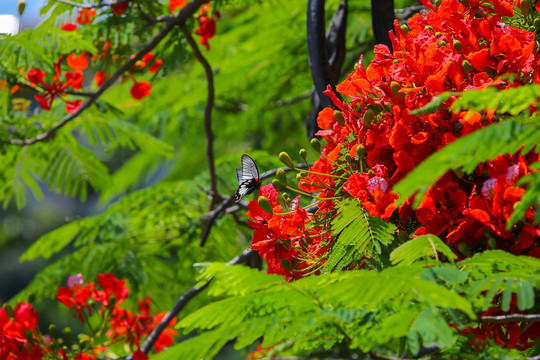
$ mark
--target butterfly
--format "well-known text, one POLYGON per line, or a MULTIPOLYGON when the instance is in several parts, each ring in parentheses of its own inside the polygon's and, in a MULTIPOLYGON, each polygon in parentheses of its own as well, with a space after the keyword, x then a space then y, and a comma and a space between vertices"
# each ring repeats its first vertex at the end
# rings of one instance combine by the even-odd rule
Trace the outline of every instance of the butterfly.
POLYGON ((241 158, 242 169, 236 169, 237 176, 239 187, 235 194, 236 202, 240 201, 241 198, 246 195, 251 193, 259 188, 261 184, 259 180, 259 174, 258 169, 254 161, 249 155, 243 154, 241 158))

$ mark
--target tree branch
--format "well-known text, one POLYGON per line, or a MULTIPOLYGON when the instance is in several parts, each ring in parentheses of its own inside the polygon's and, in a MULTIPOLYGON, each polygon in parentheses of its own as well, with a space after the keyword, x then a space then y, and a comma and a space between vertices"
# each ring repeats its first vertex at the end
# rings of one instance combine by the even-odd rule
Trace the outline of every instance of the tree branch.
POLYGON ((13 139, 9 140, 9 144, 23 146, 31 145, 38 142, 46 140, 52 136, 61 128, 77 117, 88 108, 95 103, 98 99, 124 72, 128 70, 147 53, 154 49, 168 34, 172 30, 174 26, 183 24, 207 1, 205 0, 194 0, 189 3, 179 12, 170 18, 160 32, 132 58, 123 65, 103 83, 101 87, 84 103, 73 113, 67 115, 48 130, 30 139, 13 139))
MULTIPOLYGON (((154 344, 170 322, 186 305, 189 301, 208 287, 213 278, 212 276, 205 284, 199 287, 195 286, 181 296, 173 307, 165 316, 152 332, 141 347, 141 351, 148 354, 154 344)), ((242 254, 229 261, 226 265, 236 265, 248 260, 252 256, 258 252, 247 249, 242 254)))
MULTIPOLYGON (((213 72, 211 66, 201 52, 198 46, 185 26, 182 26, 182 30, 186 38, 188 43, 192 49, 195 56, 205 70, 207 81, 208 92, 204 115, 204 126, 207 139, 206 146, 206 152, 210 178, 210 189, 213 194, 218 194, 215 169, 214 152, 213 148, 214 136, 212 129, 212 112, 214 105, 214 87, 213 72)), ((213 208, 217 202, 216 197, 212 195, 210 207, 213 208)))
POLYGON ((479 320, 482 323, 491 323, 498 324, 512 322, 535 322, 540 321, 540 314, 509 314, 511 315, 489 316, 481 316, 479 320))
POLYGON ((68 0, 54 0, 57 2, 63 3, 74 7, 86 9, 98 8, 108 6, 112 6, 117 5, 131 1, 132 0, 119 0, 115 2, 102 1, 95 4, 83 4, 68 0))

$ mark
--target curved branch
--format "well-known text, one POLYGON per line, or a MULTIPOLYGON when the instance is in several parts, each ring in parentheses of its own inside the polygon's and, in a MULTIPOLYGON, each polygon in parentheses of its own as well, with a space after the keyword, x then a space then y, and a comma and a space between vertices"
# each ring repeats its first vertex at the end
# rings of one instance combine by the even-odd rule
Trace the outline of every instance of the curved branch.
POLYGON ((113 74, 102 85, 94 94, 73 113, 67 115, 48 130, 32 138, 23 140, 17 139, 9 140, 9 144, 23 146, 31 145, 38 142, 43 141, 51 137, 61 128, 77 117, 88 108, 95 103, 102 94, 118 80, 123 73, 128 70, 147 53, 154 49, 168 34, 172 30, 174 26, 184 24, 207 0, 193 0, 184 7, 181 11, 170 18, 160 32, 132 58, 123 65, 113 74))
POLYGON ((387 46, 392 53, 392 45, 390 39, 389 32, 393 30, 394 16, 394 0, 371 0, 372 12, 372 24, 375 41, 378 44, 383 44, 387 46))
POLYGON ((206 152, 210 178, 210 188, 213 195, 211 197, 211 208, 213 208, 216 203, 216 198, 214 194, 218 194, 215 167, 213 144, 214 142, 214 135, 212 129, 212 112, 214 105, 214 100, 215 94, 214 87, 213 72, 211 66, 201 52, 193 38, 185 26, 182 26, 183 33, 195 56, 205 70, 207 81, 208 92, 204 115, 204 126, 207 139, 206 148, 206 152))
POLYGON ((108 1, 99 2, 96 4, 83 4, 68 0, 54 0, 57 2, 63 3, 75 7, 85 9, 99 8, 101 7, 118 5, 124 3, 131 1, 132 0, 120 0, 113 2, 106 2, 108 1))
MULTIPOLYGON (((154 344, 170 322, 186 305, 190 300, 200 293, 207 287, 208 287, 213 278, 212 276, 206 283, 201 286, 195 286, 181 296, 173 307, 164 317, 152 332, 141 347, 141 351, 148 354, 154 344)), ((240 255, 227 262, 227 265, 234 265, 239 264, 247 260, 258 252, 253 251, 248 248, 240 255)))

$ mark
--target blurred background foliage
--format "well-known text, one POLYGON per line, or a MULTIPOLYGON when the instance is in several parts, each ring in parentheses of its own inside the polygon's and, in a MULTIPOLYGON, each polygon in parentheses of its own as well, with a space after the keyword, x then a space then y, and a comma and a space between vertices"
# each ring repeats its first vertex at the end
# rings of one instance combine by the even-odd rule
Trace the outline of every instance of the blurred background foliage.
MULTIPOLYGON (((43 325, 53 322, 60 326, 70 322, 70 315, 51 300, 69 275, 80 272, 88 280, 94 280, 98 273, 110 272, 128 281, 132 300, 149 294, 156 308, 166 312, 181 294, 193 285, 196 273, 193 263, 208 261, 227 261, 250 245, 251 231, 228 214, 217 221, 204 248, 199 247, 202 221, 210 203, 204 190, 209 187, 203 118, 208 88, 203 68, 193 57, 180 32, 173 33, 152 52, 164 60, 164 66, 151 80, 153 93, 139 102, 129 95, 130 81, 121 82, 105 92, 98 103, 62 129, 51 140, 26 147, 3 145, 0 157, 0 194, 4 207, 0 229, 0 300, 14 303, 34 292, 43 325)), ((276 155, 283 150, 293 154, 308 144, 304 122, 311 109, 310 95, 312 84, 307 52, 305 0, 286 1, 233 1, 221 3, 216 36, 210 40, 211 50, 201 49, 213 69, 216 93, 212 127, 216 138, 214 145, 219 191, 227 197, 237 188, 234 168, 239 166, 241 153, 248 153, 256 160, 261 172, 280 166, 276 155)), ((54 55, 75 50, 94 51, 102 46, 102 37, 86 43, 78 33, 60 32, 57 27, 77 15, 70 6, 49 0, 42 10, 42 24, 18 35, 0 40, 0 66, 2 78, 14 77, 20 67, 29 68, 40 66, 43 71, 52 71, 54 55), (43 46, 32 46, 38 39, 43 46)), ((0 136, 6 138, 16 132, 30 138, 63 117, 63 103, 58 101, 50 112, 38 112, 34 102, 27 111, 15 111, 9 94, 2 97, 0 136)), ((350 1, 347 35, 347 57, 341 78, 351 71, 363 52, 365 62, 372 58, 373 41, 369 0, 350 1)), ((104 18, 81 29, 82 34, 106 33, 118 26, 125 26, 116 39, 127 46, 113 45, 118 54, 134 53, 153 33, 140 31, 146 24, 133 24, 119 18, 104 18)), ((339 4, 339 0, 326 1, 327 24, 339 4)), ((85 86, 90 87, 96 67, 85 71, 85 86)), ((183 310, 188 313, 206 302, 202 297, 183 310)), ((415 1, 396 1, 396 8, 410 6, 415 1)), ((32 101, 32 93, 22 90, 22 97, 32 101)))

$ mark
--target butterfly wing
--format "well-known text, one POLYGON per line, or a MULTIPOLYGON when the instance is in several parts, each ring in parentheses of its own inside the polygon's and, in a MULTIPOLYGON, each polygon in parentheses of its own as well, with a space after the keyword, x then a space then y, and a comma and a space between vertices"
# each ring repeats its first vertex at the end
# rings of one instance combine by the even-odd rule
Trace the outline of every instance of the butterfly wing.
POLYGON ((252 158, 245 154, 241 157, 242 169, 236 169, 238 183, 239 187, 235 194, 236 200, 237 202, 244 196, 250 193, 259 188, 260 185, 258 168, 252 158))

